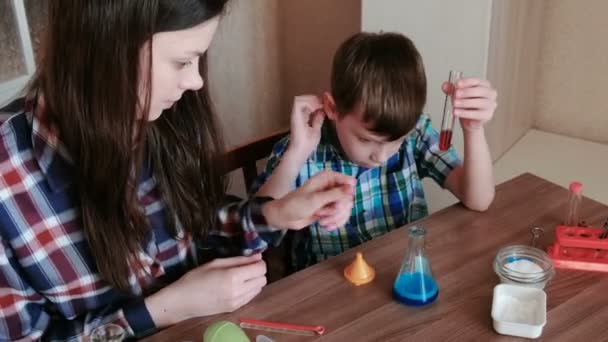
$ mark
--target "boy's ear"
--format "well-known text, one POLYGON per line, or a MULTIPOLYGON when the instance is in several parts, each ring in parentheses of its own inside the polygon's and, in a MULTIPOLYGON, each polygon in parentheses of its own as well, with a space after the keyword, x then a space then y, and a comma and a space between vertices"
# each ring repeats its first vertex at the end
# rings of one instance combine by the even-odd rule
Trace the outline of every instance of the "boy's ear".
POLYGON ((324 110, 327 116, 330 120, 335 121, 338 119, 338 114, 336 109, 336 105, 333 96, 328 92, 324 92, 322 97, 324 110))

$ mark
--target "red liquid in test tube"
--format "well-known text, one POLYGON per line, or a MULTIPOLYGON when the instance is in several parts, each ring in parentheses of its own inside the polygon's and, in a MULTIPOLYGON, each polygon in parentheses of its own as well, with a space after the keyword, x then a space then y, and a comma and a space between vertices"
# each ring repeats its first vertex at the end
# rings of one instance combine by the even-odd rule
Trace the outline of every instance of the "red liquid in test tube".
POLYGON ((451 87, 450 91, 446 94, 445 98, 443 116, 441 129, 440 136, 440 140, 439 147, 442 152, 448 150, 451 145, 451 139, 452 141, 454 123, 453 106, 453 102, 452 97, 456 82, 462 78, 462 72, 452 70, 449 74, 449 78, 448 82, 450 83, 451 87))
POLYGON ((440 150, 444 151, 448 150, 451 145, 452 135, 452 130, 442 130, 440 133, 440 142, 439 144, 440 150))

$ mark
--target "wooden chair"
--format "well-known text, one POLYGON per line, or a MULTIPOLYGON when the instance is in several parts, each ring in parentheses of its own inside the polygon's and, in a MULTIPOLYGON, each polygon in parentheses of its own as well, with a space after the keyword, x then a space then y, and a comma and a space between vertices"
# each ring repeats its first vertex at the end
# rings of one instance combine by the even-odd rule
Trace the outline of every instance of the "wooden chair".
POLYGON ((10 116, 23 108, 25 104, 25 99, 23 98, 18 98, 7 104, 3 107, 0 108, 0 125, 6 121, 10 116))
POLYGON ((229 150, 226 154, 224 164, 225 172, 228 173, 238 169, 242 169, 246 188, 248 190, 250 189, 258 174, 256 163, 257 161, 267 157, 271 154, 273 146, 282 138, 287 135, 289 129, 281 129, 265 136, 259 137, 247 143, 238 146, 229 150))
MULTIPOLYGON (((281 129, 265 136, 259 137, 247 143, 238 146, 228 151, 225 156, 224 165, 224 171, 228 173, 238 169, 242 169, 246 191, 250 190, 258 174, 256 162, 267 157, 271 154, 273 146, 288 133, 288 129, 281 129)), ((264 252, 264 259, 267 264, 267 278, 269 283, 288 275, 290 266, 290 251, 293 238, 293 231, 289 231, 279 246, 275 247, 271 247, 264 252)))

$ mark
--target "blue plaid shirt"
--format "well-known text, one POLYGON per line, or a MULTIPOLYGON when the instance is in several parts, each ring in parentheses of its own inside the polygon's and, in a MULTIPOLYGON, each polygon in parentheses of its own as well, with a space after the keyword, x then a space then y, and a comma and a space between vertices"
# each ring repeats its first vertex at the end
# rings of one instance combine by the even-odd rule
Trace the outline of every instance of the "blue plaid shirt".
POLYGON ((109 323, 121 325, 129 336, 141 336, 154 332, 156 328, 144 303, 145 295, 177 279, 191 269, 215 257, 255 253, 265 249, 268 241, 278 238, 262 217, 258 201, 234 202, 225 206, 220 212, 220 219, 224 224, 211 230, 208 238, 203 244, 195 244, 192 238, 178 225, 178 236, 174 238, 169 234, 164 201, 151 171, 145 168, 138 183, 138 201, 150 224, 149 240, 143 244, 137 257, 144 269, 132 269, 129 281, 131 288, 127 294, 116 290, 100 277, 81 226, 80 213, 75 185, 71 176, 74 167, 54 128, 41 117, 33 115, 32 105, 19 101, 14 115, 0 126, 0 341, 62 340, 87 340, 93 328, 109 323))
MULTIPOLYGON (((446 151, 439 151, 439 134, 433 128, 429 117, 423 114, 398 151, 379 167, 370 169, 362 167, 347 160, 341 151, 333 128, 329 122, 323 125, 321 140, 316 150, 301 168, 293 186, 298 187, 323 169, 331 169, 357 178, 353 207, 350 219, 344 226, 332 231, 320 227, 318 223, 313 224, 305 235, 296 234, 296 242, 291 252, 293 267, 297 270, 341 253, 350 248, 428 215, 428 211, 421 179, 429 176, 442 187, 448 174, 461 163, 453 147, 446 151)), ((259 177, 252 191, 256 191, 267 180, 277 166, 289 143, 289 136, 276 144, 264 171, 259 177)))

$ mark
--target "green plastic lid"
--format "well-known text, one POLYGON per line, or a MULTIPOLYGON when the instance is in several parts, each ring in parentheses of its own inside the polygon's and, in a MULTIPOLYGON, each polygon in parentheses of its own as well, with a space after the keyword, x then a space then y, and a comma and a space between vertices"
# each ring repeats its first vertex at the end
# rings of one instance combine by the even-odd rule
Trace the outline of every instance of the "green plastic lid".
POLYGON ((203 340, 205 342, 250 342, 250 340, 241 328, 232 322, 228 321, 219 321, 212 324, 205 330, 203 340))

